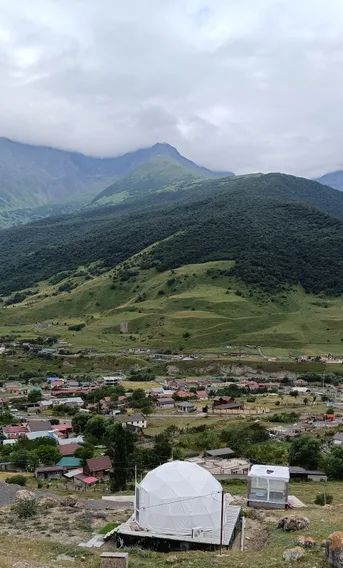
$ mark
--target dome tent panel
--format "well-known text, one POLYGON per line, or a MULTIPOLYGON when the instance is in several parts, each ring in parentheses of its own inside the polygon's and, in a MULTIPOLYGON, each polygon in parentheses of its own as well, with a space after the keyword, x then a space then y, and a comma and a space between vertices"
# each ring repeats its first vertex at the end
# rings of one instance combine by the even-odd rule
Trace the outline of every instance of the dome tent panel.
POLYGON ((204 532, 220 528, 221 512, 221 500, 222 488, 219 482, 207 471, 196 464, 185 462, 176 461, 166 463, 150 472, 136 488, 136 520, 144 530, 163 532, 165 534, 192 534, 192 529, 201 528, 204 532))

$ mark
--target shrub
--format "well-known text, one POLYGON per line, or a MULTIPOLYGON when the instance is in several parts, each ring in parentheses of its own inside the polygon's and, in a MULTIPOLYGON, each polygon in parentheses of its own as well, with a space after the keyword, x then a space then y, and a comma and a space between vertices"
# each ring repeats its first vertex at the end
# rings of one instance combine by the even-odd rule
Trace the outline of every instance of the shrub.
POLYGON ((85 323, 79 323, 77 324, 73 324, 69 326, 68 325, 68 330, 73 331, 80 331, 85 327, 85 323))
POLYGON ((36 515, 38 510, 38 505, 36 500, 34 499, 26 498, 28 499, 22 499, 18 501, 13 505, 13 509, 17 516, 21 518, 29 518, 36 515))
POLYGON ((21 486, 25 486, 26 484, 27 479, 25 476, 18 474, 20 475, 14 475, 5 479, 6 483, 11 484, 16 484, 21 486))
POLYGON ((333 496, 325 493, 318 493, 314 501, 315 504, 323 506, 327 504, 331 504, 333 500, 333 496))

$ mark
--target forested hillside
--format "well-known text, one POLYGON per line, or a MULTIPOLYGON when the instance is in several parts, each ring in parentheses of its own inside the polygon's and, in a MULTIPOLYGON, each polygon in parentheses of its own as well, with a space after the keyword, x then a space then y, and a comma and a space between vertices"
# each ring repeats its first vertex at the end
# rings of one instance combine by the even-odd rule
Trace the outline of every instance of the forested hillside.
POLYGON ((236 261, 231 273, 251 286, 272 293, 290 285, 301 284, 307 292, 337 294, 343 293, 343 194, 314 182, 282 174, 269 174, 234 178, 229 178, 192 183, 188 190, 160 193, 152 202, 150 198, 132 203, 43 221, 0 232, 0 288, 2 295, 31 286, 36 282, 66 270, 75 270, 81 265, 98 262, 105 267, 112 267, 149 246, 155 244, 151 252, 142 258, 145 266, 156 266, 160 270, 197 262, 225 259, 236 261))

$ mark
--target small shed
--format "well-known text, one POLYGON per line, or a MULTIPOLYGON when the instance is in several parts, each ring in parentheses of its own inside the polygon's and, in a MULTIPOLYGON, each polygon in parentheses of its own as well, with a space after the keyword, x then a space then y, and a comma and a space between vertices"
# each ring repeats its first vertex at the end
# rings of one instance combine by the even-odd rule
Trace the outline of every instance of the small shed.
POLYGON ((223 459, 231 457, 234 455, 234 451, 230 448, 228 447, 224 447, 226 448, 221 448, 215 449, 205 450, 204 454, 206 457, 210 457, 214 459, 223 459))
POLYGON ((50 466, 37 468, 35 471, 35 476, 37 480, 59 479, 62 477, 63 472, 63 468, 57 465, 53 466, 50 466))
POLYGON ((186 401, 187 402, 180 402, 176 404, 176 405, 178 412, 187 414, 190 413, 195 412, 196 410, 195 406, 191 403, 186 401))
POLYGON ((316 470, 309 470, 301 467, 294 466, 289 467, 290 479, 296 480, 315 481, 327 481, 327 476, 324 471, 316 470))
POLYGON ((255 507, 278 509, 286 508, 288 503, 288 488, 290 476, 289 468, 284 466, 264 465, 253 465, 248 474, 248 506, 255 507))

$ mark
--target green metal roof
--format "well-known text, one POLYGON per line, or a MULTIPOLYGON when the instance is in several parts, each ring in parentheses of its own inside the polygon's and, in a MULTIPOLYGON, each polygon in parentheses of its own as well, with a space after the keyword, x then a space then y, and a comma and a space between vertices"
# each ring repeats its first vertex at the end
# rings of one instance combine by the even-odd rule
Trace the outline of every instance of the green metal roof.
POLYGON ((82 463, 81 459, 75 457, 69 456, 71 457, 65 456, 67 457, 62 457, 57 463, 56 465, 62 467, 79 467, 83 464, 82 463))

